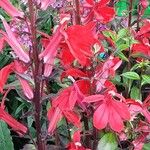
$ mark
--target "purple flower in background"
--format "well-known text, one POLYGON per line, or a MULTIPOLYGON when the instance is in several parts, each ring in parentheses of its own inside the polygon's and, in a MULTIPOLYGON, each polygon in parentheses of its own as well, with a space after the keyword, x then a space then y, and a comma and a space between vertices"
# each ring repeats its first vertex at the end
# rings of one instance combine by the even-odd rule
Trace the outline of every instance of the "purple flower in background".
POLYGON ((32 47, 32 44, 30 40, 29 33, 27 25, 24 21, 12 20, 10 24, 11 29, 15 35, 18 41, 23 47, 24 48, 28 50, 31 45, 32 47))
POLYGON ((57 0, 52 4, 51 5, 54 9, 58 9, 64 7, 67 3, 67 1, 65 0, 57 0))

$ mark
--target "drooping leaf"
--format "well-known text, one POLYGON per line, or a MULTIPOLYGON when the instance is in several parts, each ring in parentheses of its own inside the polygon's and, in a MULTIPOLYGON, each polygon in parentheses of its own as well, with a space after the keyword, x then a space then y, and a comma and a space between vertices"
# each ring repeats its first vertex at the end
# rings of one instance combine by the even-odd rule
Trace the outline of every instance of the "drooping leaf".
POLYGON ((118 145, 117 142, 115 134, 114 134, 110 132, 111 133, 106 133, 100 140, 98 144, 97 150, 116 150, 118 145))
POLYGON ((126 72, 122 74, 122 76, 128 78, 129 79, 136 80, 140 80, 140 76, 135 72, 129 71, 131 72, 126 72))
POLYGON ((141 92, 139 88, 135 86, 133 87, 132 87, 130 95, 131 98, 137 100, 141 100, 141 92))
POLYGON ((11 134, 10 136, 10 132, 7 125, 4 121, 0 120, 0 150, 14 150, 12 139, 11 134))
POLYGON ((150 75, 142 75, 142 85, 145 84, 150 83, 150 75))

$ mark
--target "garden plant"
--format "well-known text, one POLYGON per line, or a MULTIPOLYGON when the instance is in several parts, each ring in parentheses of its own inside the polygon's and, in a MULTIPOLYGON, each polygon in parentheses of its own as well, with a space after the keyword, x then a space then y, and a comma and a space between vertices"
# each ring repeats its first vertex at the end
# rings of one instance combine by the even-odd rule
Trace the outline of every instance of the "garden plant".
POLYGON ((150 0, 0 0, 0 97, 1 101, 0 106, 0 150, 87 150, 150 150, 150 0))

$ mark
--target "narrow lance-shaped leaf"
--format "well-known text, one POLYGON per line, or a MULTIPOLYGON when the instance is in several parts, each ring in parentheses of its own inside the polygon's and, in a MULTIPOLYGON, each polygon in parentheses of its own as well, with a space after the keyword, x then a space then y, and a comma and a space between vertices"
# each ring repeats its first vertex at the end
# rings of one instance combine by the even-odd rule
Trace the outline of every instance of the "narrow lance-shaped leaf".
POLYGON ((0 121, 0 134, 1 132, 0 137, 0 149, 3 150, 14 150, 13 145, 12 138, 10 134, 10 132, 8 128, 6 123, 1 120, 0 121))

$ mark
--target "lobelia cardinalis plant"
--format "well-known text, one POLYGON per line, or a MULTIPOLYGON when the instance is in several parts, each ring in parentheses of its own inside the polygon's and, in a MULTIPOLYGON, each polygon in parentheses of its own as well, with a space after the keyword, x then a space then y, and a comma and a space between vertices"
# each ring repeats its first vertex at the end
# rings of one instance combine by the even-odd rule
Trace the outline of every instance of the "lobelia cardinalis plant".
POLYGON ((150 116, 149 108, 150 106, 150 98, 149 91, 143 93, 143 89, 145 90, 150 83, 150 77, 149 73, 150 63, 150 44, 149 40, 150 20, 141 18, 149 4, 147 0, 139 0, 136 16, 133 13, 133 0, 129 1, 129 8, 127 16, 121 16, 128 26, 127 27, 121 26, 121 21, 118 29, 116 22, 120 20, 118 17, 116 4, 122 1, 104 0, 95 1, 93 0, 66 0, 62 1, 44 0, 25 0, 21 2, 22 9, 14 6, 10 0, 0 0, 0 7, 10 16, 8 21, 4 16, 0 16, 3 26, 0 31, 0 50, 3 54, 7 46, 11 49, 10 53, 12 58, 10 63, 1 68, 0 73, 0 93, 3 95, 0 107, 0 119, 7 123, 11 128, 21 136, 29 135, 32 145, 34 145, 34 149, 43 150, 62 148, 70 150, 96 150, 125 149, 123 148, 138 150, 142 150, 148 142, 149 138, 150 116), (30 105, 29 110, 24 114, 24 118, 32 117, 33 119, 29 126, 26 120, 22 120, 22 123, 19 122, 7 112, 5 101, 10 92, 15 89, 18 91, 18 95, 30 105), (50 30, 50 35, 40 27, 45 25, 39 23, 45 21, 39 13, 44 13, 51 14, 53 24, 50 30), (53 91, 53 82, 59 86, 59 90, 53 91), (15 82, 8 81, 10 76, 15 76, 15 82), (31 125, 36 131, 36 137, 31 131, 31 125), (137 17, 136 21, 132 21, 132 16, 137 17), (54 148, 50 142, 54 142, 54 148), (64 129, 68 133, 63 133, 64 129), (60 130, 61 126, 65 128, 60 130), (135 24, 137 25, 135 30, 135 24))

